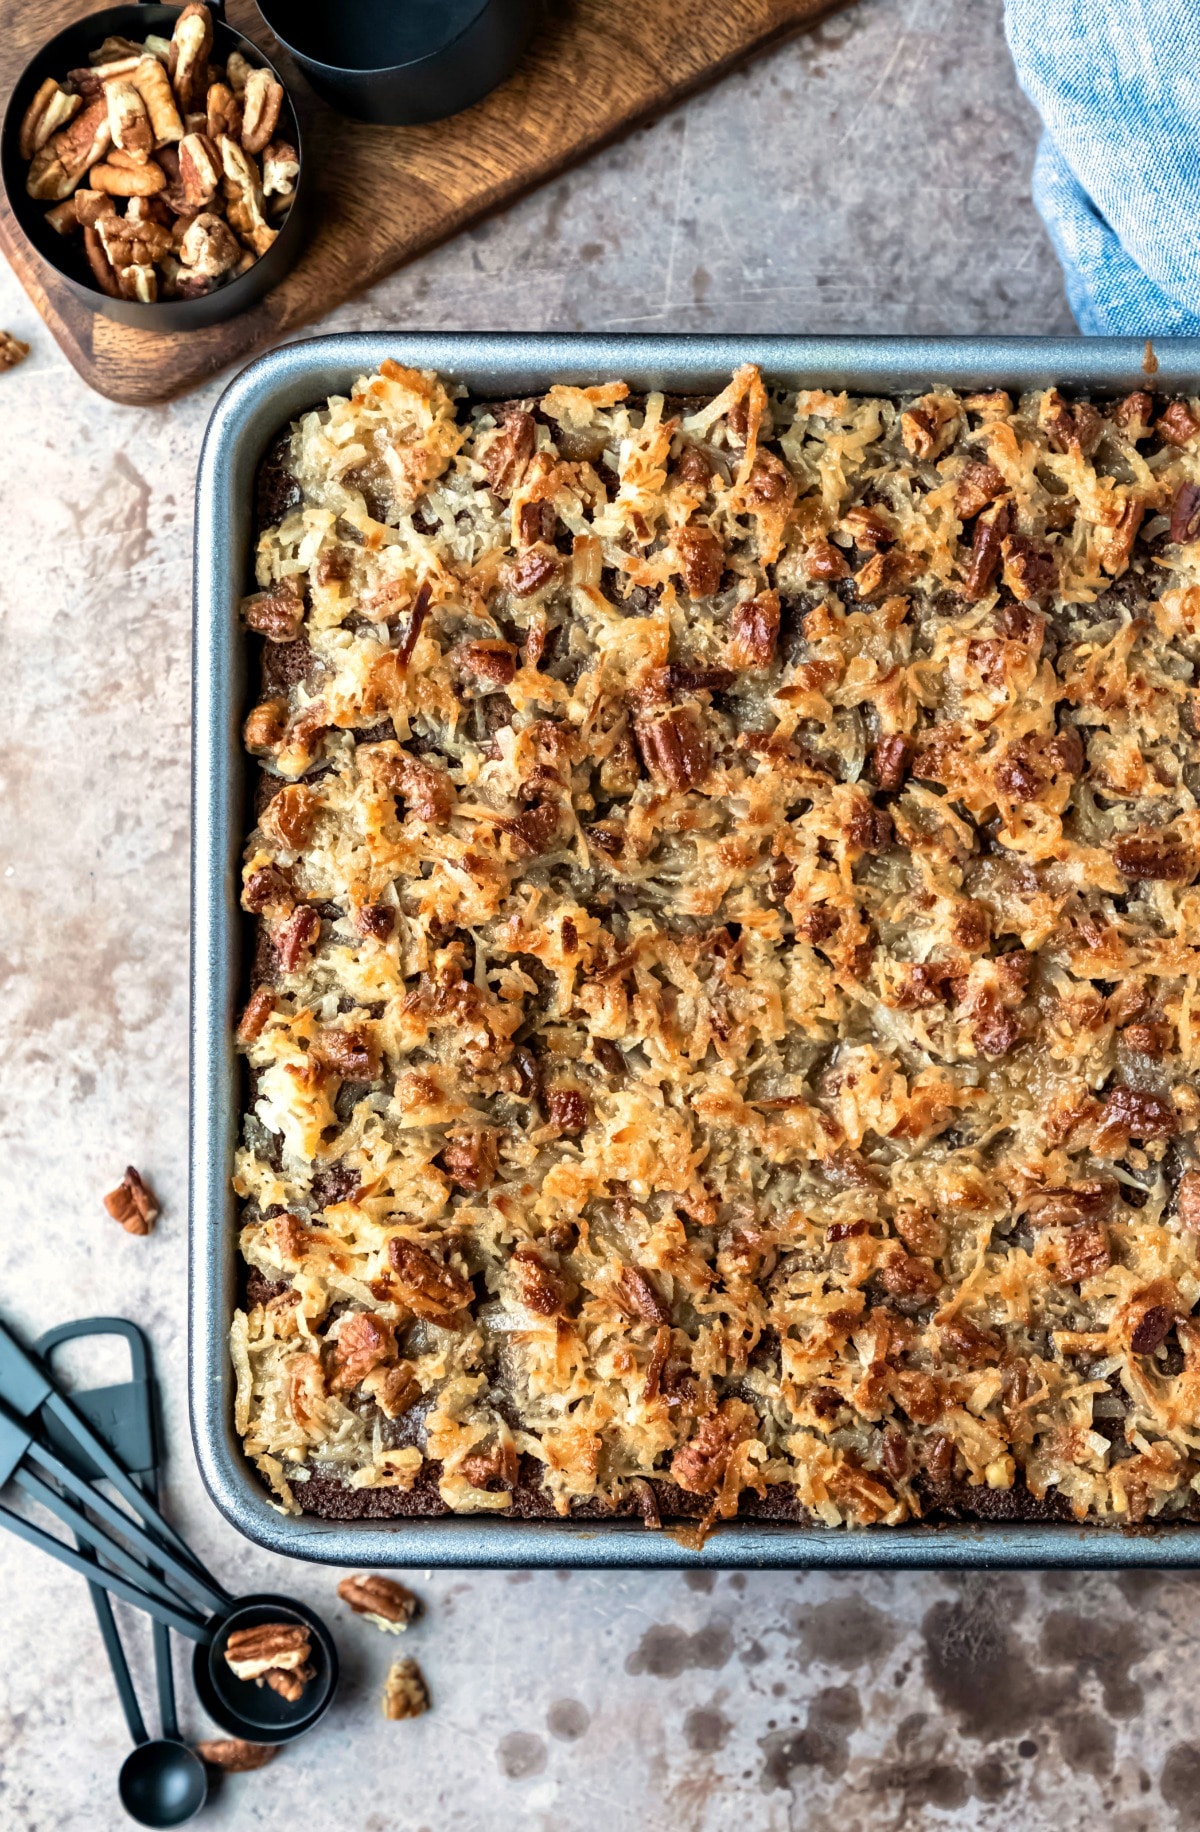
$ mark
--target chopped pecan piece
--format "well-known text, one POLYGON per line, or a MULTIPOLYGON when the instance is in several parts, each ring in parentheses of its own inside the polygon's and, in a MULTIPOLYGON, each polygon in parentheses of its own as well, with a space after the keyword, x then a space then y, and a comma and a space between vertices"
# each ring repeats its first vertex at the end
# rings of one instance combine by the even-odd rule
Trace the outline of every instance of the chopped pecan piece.
POLYGON ((353 1313, 343 1319, 331 1355, 331 1390, 336 1393, 350 1392, 357 1388, 371 1371, 382 1363, 394 1361, 396 1357, 395 1331, 392 1324, 377 1314, 363 1311, 353 1313))
POLYGON ((251 1772, 268 1764, 280 1753, 279 1746, 258 1744, 239 1738, 225 1738, 201 1741, 194 1745, 195 1752, 207 1766, 229 1773, 251 1772))
POLYGON ((289 973, 297 971, 304 957, 314 948, 320 933, 320 916, 309 906, 299 906, 275 931, 273 941, 282 970, 289 973))
POLYGON ((543 800, 519 815, 504 822, 504 830, 509 835, 513 850, 518 858, 538 858, 552 849, 560 831, 561 822, 559 806, 553 802, 543 800))
POLYGON ((1124 1086, 1117 1086, 1106 1095, 1095 1139, 1095 1149, 1103 1155, 1107 1155, 1109 1147, 1123 1139, 1153 1140, 1173 1137, 1179 1131, 1179 1121, 1173 1103, 1168 1096, 1124 1086))
POLYGON ((910 1472, 910 1460, 908 1440, 903 1432, 895 1426, 889 1426, 883 1431, 880 1449, 880 1457, 886 1473, 895 1481, 902 1481, 910 1472))
POLYGON ((51 77, 47 77, 38 88, 22 119, 18 139, 18 148, 21 159, 31 160, 55 133, 68 124, 83 106, 83 95, 65 90, 51 77))
POLYGON ((866 799, 858 799, 846 820, 844 828, 846 840, 851 847, 866 853, 875 854, 888 850, 894 839, 894 823, 886 808, 879 808, 866 799))
POLYGON ((370 903, 360 907, 356 913, 355 921, 360 933, 366 937, 371 937, 381 942, 386 942, 394 932, 396 913, 395 909, 384 903, 370 903))
POLYGON ((526 1245, 515 1249, 511 1262, 521 1303, 529 1310, 542 1317, 555 1317, 565 1315, 569 1288, 564 1278, 549 1267, 534 1247, 526 1245))
POLYGON ((482 460, 484 470, 493 491, 503 497, 509 496, 523 474, 536 445, 536 425, 531 415, 521 409, 509 409, 501 422, 496 436, 488 446, 482 460))
POLYGON ((1022 1039, 1022 1026, 1018 1018, 1011 1012, 998 1005, 988 1005, 972 1024, 972 1035, 977 1051, 988 1059, 997 1060, 1010 1053, 1022 1039))
POLYGON ((399 1721, 417 1717, 430 1709, 430 1699, 427 1685, 416 1660, 406 1659, 392 1664, 386 1678, 382 1704, 383 1714, 389 1721, 399 1721))
POLYGON ((1124 433, 1135 441, 1146 436, 1150 428, 1154 410, 1153 396, 1146 391, 1138 390, 1131 393, 1118 402, 1113 412, 1113 418, 1124 433))
POLYGON ((1190 1232, 1200 1235, 1200 1171, 1192 1168, 1184 1172, 1179 1182, 1177 1194, 1177 1212, 1181 1225, 1190 1232))
POLYGON ((1160 437, 1179 447, 1187 446, 1200 430, 1200 423, 1189 404, 1181 399, 1171 402, 1159 419, 1155 428, 1160 437))
POLYGON ((740 601, 735 606, 732 614, 728 655, 730 666, 737 670, 767 668, 774 659, 781 620, 781 606, 778 592, 772 589, 740 601))
POLYGON ((871 755, 871 773, 879 788, 887 792, 894 792, 901 787, 907 775, 912 756, 913 748, 910 740, 902 735, 892 735, 879 739, 873 747, 871 755))
POLYGON ((262 1680, 271 1671, 294 1672, 306 1666, 311 1658, 311 1634, 307 1625, 300 1623, 271 1622, 234 1631, 226 1638, 224 1658, 235 1676, 243 1681, 262 1680))
POLYGON ((341 1028, 335 1025, 318 1029, 313 1040, 312 1049, 317 1058, 343 1078, 356 1081, 371 1081, 379 1077, 381 1065, 381 1052, 376 1036, 360 1027, 341 1028))
POLYGON ((894 1298, 919 1304, 926 1302, 941 1288, 943 1280, 930 1261, 909 1256, 900 1248, 895 1248, 886 1258, 880 1270, 879 1277, 884 1290, 894 1298))
POLYGON ((892 549, 875 553, 855 575, 855 584, 859 601, 874 602, 901 590, 915 579, 922 570, 922 560, 899 549, 892 549))
POLYGON ((114 1219, 129 1233, 136 1236, 144 1236, 149 1234, 159 1213, 159 1207, 152 1193, 135 1168, 129 1165, 120 1184, 103 1198, 104 1206, 110 1216, 114 1219))
POLYGON ((696 713, 690 707, 678 707, 657 719, 640 719, 635 721, 635 734, 645 767, 675 792, 686 791, 704 779, 708 770, 708 753, 696 713))
POLYGON ((1018 599, 1024 600, 1040 598, 1053 591, 1058 583, 1058 567, 1052 550, 1046 542, 1016 534, 1005 536, 1002 545, 1004 582, 1018 599))
POLYGON ((295 891, 289 874, 276 865, 268 864, 250 873, 243 886, 242 905, 248 912, 256 914, 270 913, 287 914, 295 907, 295 891))
POLYGON ((395 1236, 388 1243, 388 1257, 399 1285, 402 1301, 419 1317, 446 1327, 458 1327, 474 1295, 472 1284, 451 1267, 443 1264, 424 1248, 404 1237, 395 1236))
POLYGON ((473 1193, 490 1187, 498 1170, 499 1159, 497 1139, 493 1131, 479 1128, 449 1134, 441 1153, 442 1164, 455 1186, 473 1193))
POLYGON ((411 756, 390 742, 374 746, 362 746, 357 754, 360 766, 381 789, 404 798, 410 815, 428 824, 444 825, 453 810, 455 799, 454 786, 445 770, 437 768, 422 759, 411 756))
POLYGON ((960 412, 959 401, 953 396, 928 395, 913 403, 901 416, 901 435, 907 450, 917 459, 927 461, 934 459, 945 449, 960 412))
POLYGON ((693 599, 710 597, 719 589, 725 565, 725 550, 718 536, 708 527, 690 524, 677 529, 672 537, 675 556, 689 596, 693 599))
POLYGON ((956 486, 954 512, 961 521, 972 519, 1003 493, 1006 487, 1003 475, 989 462, 969 458, 960 474, 956 486))
POLYGON ((517 541, 519 546, 525 548, 541 543, 553 543, 557 528, 557 513, 552 502, 543 500, 527 502, 521 505, 517 512, 517 541))
POLYGON ((711 478, 712 470, 710 463, 704 452, 694 445, 685 444, 678 459, 677 474, 682 481, 692 485, 707 486, 711 478))
POLYGON ((272 698, 257 705, 248 716, 244 728, 243 736, 247 750, 254 755, 265 755, 278 748, 284 737, 287 727, 287 705, 282 699, 272 698))
POLYGON ((365 1574, 345 1578, 337 1585, 337 1594, 354 1612, 389 1633, 402 1633, 419 1612, 420 1606, 417 1596, 399 1582, 378 1574, 365 1574))
POLYGON ((697 666, 681 663, 670 663, 662 673, 663 683, 671 695, 726 691, 732 686, 736 678, 736 671, 730 668, 697 666))
POLYGON ((749 476, 744 487, 746 497, 751 505, 776 506, 795 496, 797 489, 796 480, 782 460, 770 451, 760 450, 756 456, 749 476))
POLYGON ((1200 538, 1200 484, 1185 482, 1179 486, 1172 507, 1169 534, 1171 541, 1179 543, 1192 542, 1200 538))
POLYGON ((1045 1188, 1032 1192, 1026 1200, 1026 1213, 1031 1225, 1037 1227, 1075 1224, 1104 1216, 1110 1211, 1116 1198, 1117 1186, 1113 1178, 1085 1179, 1069 1186, 1045 1188))
POLYGON ((1097 409, 1087 402, 1067 403, 1056 390, 1051 389, 1042 404, 1042 417, 1052 448, 1084 457, 1092 456, 1104 433, 1104 421, 1097 409))
POLYGON ((532 596, 548 585, 558 574, 561 565, 557 555, 543 549, 528 549, 504 568, 504 577, 509 590, 516 596, 523 598, 532 596))
POLYGON ((263 832, 288 851, 301 851, 309 841, 322 804, 313 790, 302 784, 289 784, 277 792, 260 815, 260 826, 263 832))
POLYGON ((506 686, 514 680, 517 669, 517 655, 513 644, 498 640, 480 640, 460 643, 454 651, 454 658, 463 671, 499 686, 506 686))
POLYGON ((1011 521, 1011 509, 1007 501, 1001 501, 992 509, 979 515, 976 521, 971 554, 963 586, 963 595, 971 602, 984 597, 992 588, 1000 568, 1004 544, 1011 521))
POLYGON ((896 530, 883 514, 870 507, 859 505, 847 510, 842 518, 842 525, 851 535, 856 546, 861 550, 873 553, 884 551, 895 544, 897 537, 896 530))
POLYGON ((575 1134, 583 1131, 587 1126, 590 1114, 590 1103, 586 1094, 580 1089, 564 1086, 550 1087, 546 1093, 549 1123, 567 1134, 575 1134))
POLYGON ((703 1419, 689 1442, 676 1451, 670 1467, 671 1478, 688 1492, 699 1495, 710 1495, 724 1480, 731 1457, 739 1445, 755 1434, 757 1419, 751 1407, 742 1401, 730 1399, 723 1402, 718 1411, 703 1419))
POLYGON ((646 1275, 638 1268, 626 1262, 616 1275, 617 1297, 623 1308, 636 1319, 661 1326, 670 1323, 670 1310, 646 1275))
POLYGON ((1150 1306, 1144 1310, 1130 1337, 1130 1347, 1133 1353, 1140 1355, 1152 1355, 1163 1343, 1176 1323, 1176 1312, 1171 1306, 1159 1304, 1150 1306))
POLYGON ((272 1668, 263 1675, 263 1680, 268 1687, 290 1703, 298 1703, 307 1684, 315 1675, 315 1668, 310 1664, 305 1664, 293 1670, 289 1669, 272 1668))
POLYGON ((1196 874, 1197 860, 1190 848, 1167 835, 1127 835, 1118 840, 1113 847, 1113 861, 1122 876, 1133 881, 1189 882, 1196 874))
POLYGON ((260 1036, 275 1008, 275 995, 268 986, 260 986, 252 994, 244 1010, 237 1029, 238 1041, 249 1044, 260 1036))
POLYGON ((849 576, 850 568, 846 557, 837 546, 822 538, 815 541, 808 547, 804 555, 805 576, 812 582, 836 582, 849 576))
POLYGON ((944 1321, 937 1320, 940 1342, 958 1359, 973 1367, 999 1360, 1003 1345, 1000 1337, 993 1330, 981 1328, 959 1315, 944 1321))

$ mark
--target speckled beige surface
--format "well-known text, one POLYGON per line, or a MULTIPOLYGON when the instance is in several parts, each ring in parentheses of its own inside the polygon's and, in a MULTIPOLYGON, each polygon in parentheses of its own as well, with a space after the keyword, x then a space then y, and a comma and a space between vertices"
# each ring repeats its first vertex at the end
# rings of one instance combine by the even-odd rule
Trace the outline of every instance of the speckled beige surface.
MULTIPOLYGON (((385 1723, 378 1696, 397 1643, 351 1618, 333 1596, 337 1573, 272 1561, 235 1538, 202 1495, 190 1456, 184 1394, 189 524, 195 455, 217 386, 166 410, 136 413, 90 397, 51 347, 7 273, 0 274, 0 323, 33 341, 29 362, 0 381, 0 1213, 6 1241, 0 1309, 30 1333, 69 1316, 124 1311, 151 1328, 167 1392, 170 1509, 213 1565, 236 1588, 293 1587, 330 1615, 347 1679, 327 1725, 265 1772, 227 1783, 207 1817, 213 1827, 335 1826, 339 1832, 480 1832, 501 1823, 556 1832, 785 1832, 941 1826, 1138 1831, 1200 1826, 1200 1708, 1190 1667, 1200 1602, 1189 1576, 832 1577, 817 1575, 410 1574, 428 1609, 400 1646, 425 1667, 435 1708, 416 1723, 385 1723), (165 1208, 154 1238, 130 1241, 103 1215, 98 1199, 132 1158, 155 1183, 165 1208)), ((1070 329, 1058 273, 1026 195, 1036 124, 1014 88, 994 0, 869 0, 335 315, 330 326, 1064 331, 1070 329)), ((125 1736, 83 1587, 11 1541, 0 1556, 0 1827, 5 1832, 90 1832, 123 1824, 114 1789, 125 1736)), ((207 1727, 183 1684, 185 1727, 196 1736, 207 1727)), ((146 1679, 143 1627, 132 1623, 139 1673, 146 1679)))

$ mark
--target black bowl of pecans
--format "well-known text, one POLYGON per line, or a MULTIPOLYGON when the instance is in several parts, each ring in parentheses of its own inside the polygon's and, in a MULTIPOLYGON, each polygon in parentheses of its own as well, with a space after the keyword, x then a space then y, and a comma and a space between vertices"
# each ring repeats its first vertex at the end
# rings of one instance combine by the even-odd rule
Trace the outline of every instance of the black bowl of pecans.
POLYGON ((217 4, 123 5, 84 18, 49 41, 26 69, 12 94, 0 136, 0 165, 9 203, 27 238, 89 308, 142 329, 182 332, 234 316, 275 285, 295 260, 303 231, 300 207, 303 172, 298 119, 283 83, 259 49, 225 23, 217 4))

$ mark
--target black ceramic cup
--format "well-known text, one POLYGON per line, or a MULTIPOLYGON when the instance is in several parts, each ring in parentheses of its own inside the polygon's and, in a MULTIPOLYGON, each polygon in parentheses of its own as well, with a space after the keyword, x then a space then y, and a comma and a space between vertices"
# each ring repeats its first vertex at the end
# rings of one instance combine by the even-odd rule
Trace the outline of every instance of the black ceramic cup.
MULTIPOLYGON (((79 236, 60 236, 46 223, 47 202, 30 198, 25 187, 28 163, 19 152, 19 133, 24 114, 37 89, 48 76, 60 81, 70 69, 87 66, 89 56, 108 36, 124 36, 139 42, 152 33, 170 38, 182 7, 155 3, 120 5, 86 16, 52 38, 29 63, 12 92, 0 134, 0 169, 10 209, 28 240, 88 309, 139 329, 175 333, 200 328, 236 316, 273 287, 293 265, 302 242, 305 171, 299 126, 287 87, 277 135, 295 147, 301 161, 294 200, 272 246, 244 274, 198 299, 146 302, 108 297, 95 283, 79 236)), ((236 49, 252 64, 276 71, 258 47, 223 21, 223 0, 207 0, 214 23, 213 61, 224 63, 236 49)))
POLYGON ((412 125, 441 119, 466 109, 504 81, 517 64, 532 29, 536 0, 257 0, 267 25, 305 74, 315 91, 336 110, 369 123, 412 125))

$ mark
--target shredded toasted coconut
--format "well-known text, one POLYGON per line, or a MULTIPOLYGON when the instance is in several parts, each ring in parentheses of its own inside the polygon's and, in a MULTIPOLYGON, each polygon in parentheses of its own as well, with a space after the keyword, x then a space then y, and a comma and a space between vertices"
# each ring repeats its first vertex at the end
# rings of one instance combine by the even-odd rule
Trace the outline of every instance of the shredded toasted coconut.
POLYGON ((747 367, 707 406, 605 385, 497 407, 455 400, 439 379, 390 365, 296 422, 282 461, 291 500, 261 533, 249 620, 265 636, 263 696, 246 729, 262 768, 261 814, 245 851, 244 902, 259 927, 254 988, 238 1032, 253 1087, 236 1174, 250 1287, 233 1329, 238 1431, 285 1508, 334 1483, 345 1500, 392 1489, 407 1505, 507 1512, 534 1490, 563 1515, 582 1506, 721 1519, 751 1507, 841 1526, 887 1525, 1014 1490, 1010 1516, 1041 1504, 1117 1523, 1186 1514, 1200 1485, 1197 1066, 1200 1056, 1200 768, 1194 679, 1200 655, 1200 404, 932 393, 907 402, 771 390, 747 367))

